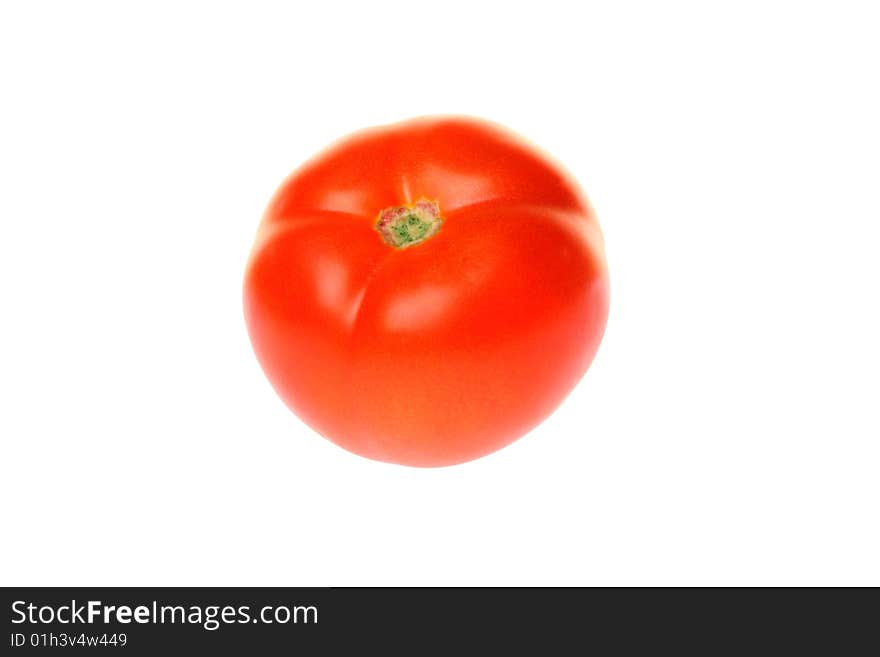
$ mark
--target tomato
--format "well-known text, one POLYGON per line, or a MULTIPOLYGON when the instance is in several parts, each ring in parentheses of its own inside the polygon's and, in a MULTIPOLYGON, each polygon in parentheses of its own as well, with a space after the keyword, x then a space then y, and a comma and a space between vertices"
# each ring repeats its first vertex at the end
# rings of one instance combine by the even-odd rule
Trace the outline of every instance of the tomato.
POLYGON ((551 413, 582 377, 596 353, 606 323, 609 300, 608 278, 601 234, 592 208, 572 178, 533 146, 497 125, 469 118, 428 117, 363 131, 341 140, 294 172, 280 187, 266 210, 246 269, 243 300, 247 327, 259 362, 281 399, 308 425, 343 448, 372 459, 416 466, 444 466, 480 457, 514 441, 551 413))

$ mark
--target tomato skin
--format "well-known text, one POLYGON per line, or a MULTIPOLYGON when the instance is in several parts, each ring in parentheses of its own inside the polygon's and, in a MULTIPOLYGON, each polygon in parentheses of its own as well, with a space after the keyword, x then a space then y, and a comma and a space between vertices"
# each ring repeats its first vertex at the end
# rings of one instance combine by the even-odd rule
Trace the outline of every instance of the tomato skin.
POLYGON ((264 215, 245 275, 244 313, 256 355, 273 386, 288 406, 319 433, 348 450, 373 459, 415 466, 448 466, 485 455, 517 439, 551 413, 584 374, 597 351, 608 315, 609 290, 601 233, 589 203, 572 179, 534 147, 496 125, 470 118, 442 117, 418 119, 358 133, 337 143, 301 167, 282 184, 264 215), (405 249, 387 244, 375 229, 378 214, 386 208, 409 205, 423 198, 438 202, 443 222, 437 233, 405 249))

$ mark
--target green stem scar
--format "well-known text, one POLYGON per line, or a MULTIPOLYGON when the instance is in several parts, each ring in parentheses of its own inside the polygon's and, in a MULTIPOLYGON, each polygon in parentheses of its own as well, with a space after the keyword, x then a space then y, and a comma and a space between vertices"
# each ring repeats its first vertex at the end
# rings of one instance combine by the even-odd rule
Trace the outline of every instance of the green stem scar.
POLYGON ((384 209, 380 213, 375 227, 387 244, 396 248, 406 248, 421 243, 436 233, 443 223, 438 204, 434 201, 422 199, 411 205, 395 206, 384 209))

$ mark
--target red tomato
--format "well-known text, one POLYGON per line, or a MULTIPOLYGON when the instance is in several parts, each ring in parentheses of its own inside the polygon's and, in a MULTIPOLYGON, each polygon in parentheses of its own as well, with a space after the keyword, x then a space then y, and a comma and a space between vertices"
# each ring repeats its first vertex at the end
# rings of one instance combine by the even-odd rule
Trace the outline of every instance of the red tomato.
POLYGON ((492 452, 523 435, 552 412, 587 370, 604 332, 609 304, 608 278, 600 229, 585 195, 560 167, 520 138, 495 125, 473 119, 443 117, 418 119, 356 133, 337 143, 295 171, 277 191, 262 220, 245 275, 244 310, 252 344, 265 373, 284 402, 310 426, 345 449, 373 459, 416 466, 442 466, 470 460, 492 452))

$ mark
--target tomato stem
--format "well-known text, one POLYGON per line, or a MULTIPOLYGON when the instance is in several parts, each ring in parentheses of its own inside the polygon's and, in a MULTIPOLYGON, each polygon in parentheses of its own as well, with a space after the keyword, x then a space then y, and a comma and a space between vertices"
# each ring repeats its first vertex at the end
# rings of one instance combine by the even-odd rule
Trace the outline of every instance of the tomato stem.
POLYGON ((435 201, 421 199, 412 205, 394 206, 384 209, 380 213, 375 227, 387 244, 396 248, 406 248, 421 243, 436 233, 439 229, 443 222, 438 205, 435 201))

